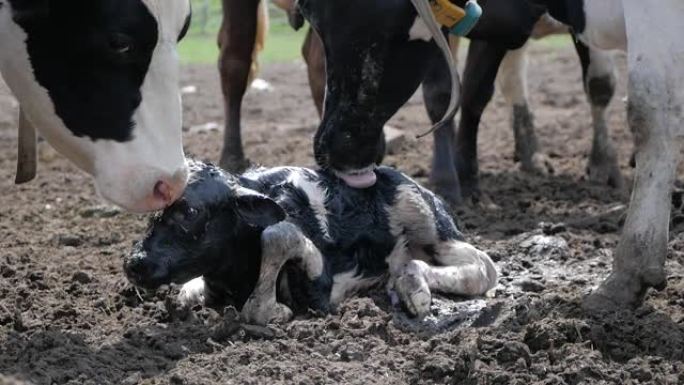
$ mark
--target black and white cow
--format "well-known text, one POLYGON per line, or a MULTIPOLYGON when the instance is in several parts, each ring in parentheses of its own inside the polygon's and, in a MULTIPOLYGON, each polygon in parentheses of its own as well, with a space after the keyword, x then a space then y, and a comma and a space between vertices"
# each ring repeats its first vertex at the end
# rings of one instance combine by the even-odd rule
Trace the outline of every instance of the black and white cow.
MULTIPOLYGON (((508 50, 521 47, 529 36, 536 20, 545 13, 570 26, 582 41, 592 47, 604 49, 628 49, 629 82, 629 124, 636 137, 636 178, 628 215, 614 261, 613 273, 587 300, 588 309, 596 309, 638 305, 649 287, 663 287, 666 283, 664 264, 667 248, 670 195, 680 148, 684 115, 684 42, 681 38, 684 2, 678 0, 479 0, 485 14, 469 36, 473 39, 469 48, 469 57, 486 58, 478 61, 468 60, 464 75, 461 126, 455 141, 453 127, 443 126, 436 132, 435 147, 446 147, 445 151, 437 151, 434 162, 441 165, 433 179, 445 178, 452 182, 455 194, 460 194, 458 180, 465 186, 475 187, 477 174, 477 127, 483 109, 493 90, 493 84, 501 61, 508 50), (459 179, 452 178, 454 169, 458 170, 459 179)), ((438 34, 424 35, 418 25, 435 23, 432 15, 423 13, 418 17, 416 6, 429 0, 298 0, 299 10, 321 36, 326 51, 327 84, 324 117, 315 139, 315 154, 320 165, 348 175, 362 174, 372 184, 371 172, 380 155, 382 125, 414 92, 420 80, 434 65, 437 46, 420 38, 434 38, 436 43, 443 39, 438 34)), ((427 91, 448 99, 448 86, 427 91)), ((463 6, 464 0, 452 1, 463 6)))
POLYGON ((20 149, 19 182, 30 180, 35 174, 35 129, 57 150, 84 171, 93 176, 99 193, 110 201, 132 211, 149 211, 165 207, 181 195, 187 180, 187 169, 181 141, 181 105, 178 87, 179 73, 176 44, 188 28, 191 10, 189 0, 81 0, 61 1, 39 0, 0 0, 0 72, 19 102, 21 110, 20 149))
POLYGON ((351 188, 331 172, 290 167, 252 170, 237 178, 211 165, 193 163, 189 184, 182 198, 153 219, 148 234, 124 264, 129 280, 138 286, 154 288, 162 284, 187 282, 180 294, 181 303, 202 302, 219 307, 230 303, 240 308, 246 321, 262 324, 290 320, 293 310, 299 312, 311 309, 327 313, 348 296, 386 280, 408 311, 415 316, 425 316, 430 309, 432 291, 463 295, 482 295, 495 286, 497 274, 493 263, 487 254, 466 243, 441 200, 398 171, 383 166, 375 170, 377 181, 373 187, 362 190, 351 188))
MULTIPOLYGON (((578 39, 573 39, 581 63, 584 87, 591 110, 593 125, 593 140, 587 167, 587 173, 590 181, 618 188, 623 187, 623 180, 619 167, 618 156, 609 136, 607 120, 607 109, 615 94, 616 76, 613 52, 589 47, 578 39)), ((501 62, 496 79, 496 83, 507 102, 511 107, 511 121, 515 142, 514 159, 519 162, 522 171, 535 173, 544 170, 543 157, 539 156, 539 147, 535 132, 534 117, 528 102, 527 79, 527 53, 529 42, 521 48, 507 52, 501 62)), ((553 34, 566 34, 570 31, 567 26, 553 19, 547 13, 536 25, 532 33, 532 39, 538 39, 553 34)), ((477 175, 463 180, 475 182, 475 186, 470 186, 464 190, 475 195, 480 193, 477 183, 478 179, 477 175)), ((487 104, 492 94, 486 94, 476 102, 487 104)), ((462 125, 461 130, 466 131, 478 128, 471 125, 462 125)), ((491 89, 491 84, 481 84, 481 88, 491 89)), ((483 59, 478 57, 469 58, 473 63, 483 59)), ((477 147, 471 152, 477 155, 477 147)), ((478 199, 477 195, 468 198, 478 199)), ((485 111, 482 106, 478 111, 485 111)))

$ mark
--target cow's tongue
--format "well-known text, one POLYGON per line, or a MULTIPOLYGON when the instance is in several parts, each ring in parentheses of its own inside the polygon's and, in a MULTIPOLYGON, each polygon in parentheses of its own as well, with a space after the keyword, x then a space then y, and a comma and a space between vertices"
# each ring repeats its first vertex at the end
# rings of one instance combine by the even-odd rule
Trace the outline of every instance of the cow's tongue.
POLYGON ((369 169, 369 170, 359 173, 335 172, 337 176, 343 180, 347 185, 353 188, 364 189, 372 186, 376 183, 377 179, 376 175, 374 171, 369 169))

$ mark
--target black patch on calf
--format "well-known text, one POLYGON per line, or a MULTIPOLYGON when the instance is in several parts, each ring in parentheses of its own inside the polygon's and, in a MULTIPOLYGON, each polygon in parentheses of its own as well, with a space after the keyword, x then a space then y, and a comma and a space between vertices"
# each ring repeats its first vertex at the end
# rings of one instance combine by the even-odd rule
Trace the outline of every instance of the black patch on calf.
POLYGON ((158 26, 156 20, 141 0, 73 0, 56 2, 44 0, 10 0, 14 20, 27 34, 27 50, 37 82, 46 89, 53 103, 57 114, 74 135, 94 139, 108 139, 122 142, 132 140, 134 124, 131 118, 143 99, 140 89, 146 76, 153 53, 158 41, 158 26))

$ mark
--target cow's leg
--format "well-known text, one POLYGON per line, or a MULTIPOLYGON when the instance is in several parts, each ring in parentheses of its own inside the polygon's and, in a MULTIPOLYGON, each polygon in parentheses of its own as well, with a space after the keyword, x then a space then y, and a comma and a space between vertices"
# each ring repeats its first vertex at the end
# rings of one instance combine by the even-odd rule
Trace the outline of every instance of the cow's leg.
POLYGON ((516 50, 508 51, 501 64, 497 78, 497 83, 508 104, 512 106, 512 125, 515 141, 515 147, 514 160, 521 163, 521 169, 526 172, 537 172, 542 169, 535 164, 534 156, 538 149, 538 143, 534 129, 533 117, 528 104, 527 79, 527 44, 516 50))
MULTIPOLYGON (((430 182, 434 186, 435 192, 451 203, 456 204, 461 204, 461 193, 458 176, 454 162, 455 140, 455 124, 453 120, 446 125, 435 131, 434 136, 432 168, 430 182)), ((449 104, 451 88, 450 82, 444 80, 450 78, 448 64, 440 57, 434 60, 422 84, 424 99, 429 118, 433 124, 439 122, 446 112, 449 104)))
POLYGON ((497 273, 493 262, 488 255, 465 242, 453 240, 440 243, 436 248, 434 257, 437 267, 420 260, 412 260, 407 263, 395 281, 394 286, 401 300, 412 314, 419 317, 423 317, 429 313, 431 301, 431 291, 468 296, 482 295, 494 287, 497 280, 497 273))
POLYGON ((224 98, 225 124, 224 143, 219 166, 230 171, 242 171, 248 164, 243 151, 241 135, 241 113, 242 101, 248 85, 248 80, 252 64, 253 53, 257 30, 257 10, 260 0, 223 0, 223 20, 219 34, 219 43, 220 53, 219 62, 222 90, 224 98))
POLYGON ((621 238, 614 256, 613 271, 604 283, 586 299, 585 308, 591 311, 639 305, 648 287, 663 288, 667 282, 664 267, 667 250, 671 189, 676 172, 684 126, 684 70, 681 64, 684 59, 684 43, 677 28, 684 17, 684 3, 678 0, 647 1, 633 0, 624 0, 629 52, 628 58, 629 76, 629 124, 636 138, 637 146, 635 182, 628 213, 621 238), (658 29, 653 27, 652 20, 657 20, 658 29))
POLYGON ((621 187, 623 182, 617 159, 617 154, 609 136, 607 122, 607 108, 611 101, 615 92, 616 77, 613 56, 610 52, 589 48, 577 39, 573 39, 582 67, 584 88, 591 107, 594 130, 593 142, 587 169, 590 180, 614 187, 621 187))
POLYGON ((309 83, 314 103, 320 116, 322 116, 323 102, 325 92, 326 80, 325 60, 324 47, 320 38, 313 28, 309 28, 302 48, 302 52, 304 59, 307 64, 309 83))
POLYGON ((262 255, 259 277, 255 288, 242 309, 242 316, 245 321, 261 325, 286 322, 292 318, 292 311, 285 305, 277 302, 276 295, 277 280, 279 274, 286 262, 293 260, 297 260, 310 279, 314 279, 322 274, 323 265, 322 256, 311 240, 304 236, 297 226, 287 222, 282 222, 264 230, 261 237, 262 255))
POLYGON ((479 184, 477 149, 477 138, 479 125, 481 117, 494 92, 494 84, 499 66, 508 49, 484 41, 472 40, 470 44, 465 70, 463 75, 461 117, 459 129, 457 134, 455 160, 461 186, 461 190, 464 198, 471 198, 478 199, 480 193, 479 184))

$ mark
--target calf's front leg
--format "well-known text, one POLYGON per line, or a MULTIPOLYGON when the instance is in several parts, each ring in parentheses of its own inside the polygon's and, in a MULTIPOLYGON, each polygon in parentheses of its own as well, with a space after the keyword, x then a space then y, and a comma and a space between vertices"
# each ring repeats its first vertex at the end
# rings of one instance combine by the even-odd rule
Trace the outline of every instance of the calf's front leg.
POLYGON ((312 241, 307 238, 296 225, 286 222, 282 222, 264 230, 261 237, 262 255, 259 277, 255 288, 242 309, 242 316, 245 322, 261 325, 272 323, 283 323, 289 321, 293 315, 292 310, 282 303, 277 302, 276 294, 278 275, 287 261, 297 260, 309 278, 319 277, 322 273, 323 267, 322 256, 312 241))

